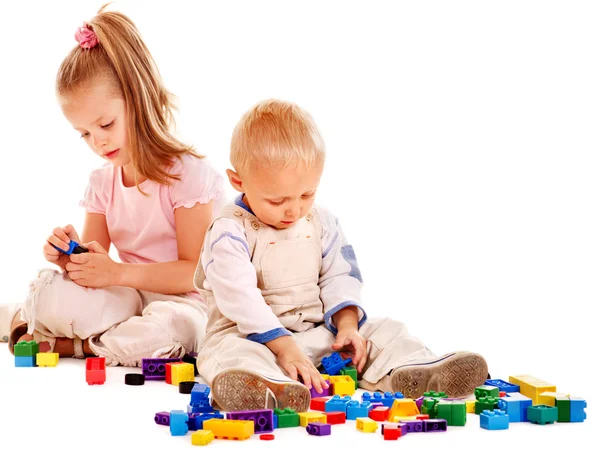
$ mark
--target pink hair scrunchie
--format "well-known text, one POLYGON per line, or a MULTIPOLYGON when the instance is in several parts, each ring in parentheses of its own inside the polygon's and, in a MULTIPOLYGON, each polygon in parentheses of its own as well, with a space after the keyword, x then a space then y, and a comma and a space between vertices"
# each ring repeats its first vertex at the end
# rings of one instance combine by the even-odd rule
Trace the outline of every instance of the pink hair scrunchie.
POLYGON ((95 47, 99 43, 98 38, 94 31, 92 29, 90 25, 84 22, 83 26, 78 28, 75 33, 75 38, 79 44, 81 48, 88 49, 95 47))

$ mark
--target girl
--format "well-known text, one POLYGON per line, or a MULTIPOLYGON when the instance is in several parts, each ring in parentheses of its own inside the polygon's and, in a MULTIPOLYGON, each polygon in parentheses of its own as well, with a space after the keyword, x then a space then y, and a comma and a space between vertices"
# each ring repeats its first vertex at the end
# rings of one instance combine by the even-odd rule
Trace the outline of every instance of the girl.
POLYGON ((145 357, 181 357, 187 352, 194 352, 204 333, 207 319, 205 304, 193 287, 193 276, 206 230, 216 210, 222 206, 223 179, 194 150, 177 140, 168 128, 172 120, 173 104, 151 56, 134 24, 126 15, 101 9, 93 20, 77 30, 75 37, 78 43, 61 64, 56 81, 57 96, 64 115, 92 150, 106 161, 103 167, 93 172, 81 204, 87 210, 81 236, 71 225, 55 228, 43 248, 45 258, 59 267, 61 272, 45 268, 31 285, 29 295, 19 314, 14 309, 4 313, 13 317, 9 341, 11 350, 17 340, 37 340, 41 351, 53 351, 65 356, 105 356, 107 365, 136 366, 145 357), (68 249, 70 241, 81 243, 90 252, 66 255, 55 248, 68 249), (117 248, 121 262, 114 262, 107 253, 111 243, 117 248))

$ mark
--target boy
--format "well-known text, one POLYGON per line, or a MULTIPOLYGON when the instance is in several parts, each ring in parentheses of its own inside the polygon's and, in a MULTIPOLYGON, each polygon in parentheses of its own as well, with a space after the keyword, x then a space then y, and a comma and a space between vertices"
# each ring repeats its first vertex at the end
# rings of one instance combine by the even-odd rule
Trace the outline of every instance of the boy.
POLYGON ((325 159, 324 144, 312 117, 295 105, 271 99, 259 104, 244 115, 234 131, 231 146, 231 160, 234 170, 227 170, 230 183, 241 195, 221 212, 207 232, 194 283, 209 306, 209 322, 198 360, 199 373, 211 384, 214 398, 222 408, 229 411, 251 409, 290 407, 305 412, 309 406, 311 385, 319 392, 326 386, 315 365, 333 350, 351 357, 362 377, 358 385, 366 390, 400 391, 407 397, 417 398, 426 390, 443 390, 451 397, 467 396, 487 378, 487 364, 479 354, 459 352, 437 357, 418 339, 409 334, 404 324, 387 318, 369 319, 360 302, 362 279, 352 246, 348 244, 336 218, 325 209, 313 206, 325 159))

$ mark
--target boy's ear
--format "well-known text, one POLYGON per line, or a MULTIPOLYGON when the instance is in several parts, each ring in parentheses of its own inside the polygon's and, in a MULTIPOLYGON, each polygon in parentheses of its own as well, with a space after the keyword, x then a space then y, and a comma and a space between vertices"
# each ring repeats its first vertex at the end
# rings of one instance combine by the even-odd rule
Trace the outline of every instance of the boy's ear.
POLYGON ((235 190, 239 192, 244 192, 243 188, 243 184, 241 179, 239 175, 234 171, 230 169, 227 169, 226 172, 230 183, 235 190))

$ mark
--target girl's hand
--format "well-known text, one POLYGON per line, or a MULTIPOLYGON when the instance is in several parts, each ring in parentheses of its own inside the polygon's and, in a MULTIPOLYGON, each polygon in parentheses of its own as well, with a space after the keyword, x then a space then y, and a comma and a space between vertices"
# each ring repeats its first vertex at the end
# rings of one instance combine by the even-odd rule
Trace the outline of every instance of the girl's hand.
POLYGON ((53 245, 67 251, 69 250, 69 244, 71 240, 73 240, 79 243, 79 237, 73 226, 69 224, 63 227, 58 227, 54 229, 52 233, 47 239, 43 247, 44 256, 46 260, 57 265, 64 271, 66 264, 70 261, 70 257, 53 247, 53 245))
POLYGON ((336 336, 336 340, 332 346, 332 349, 339 352, 344 359, 351 358, 353 363, 356 367, 358 373, 361 373, 367 360, 366 343, 365 339, 360 334, 356 327, 347 327, 340 329, 339 328, 336 336))
POLYGON ((85 287, 100 288, 118 285, 120 277, 120 265, 112 260, 108 255, 108 253, 97 241, 91 241, 93 242, 82 244, 89 249, 89 253, 75 254, 70 255, 70 261, 66 265, 66 269, 70 278, 77 284, 85 287))

